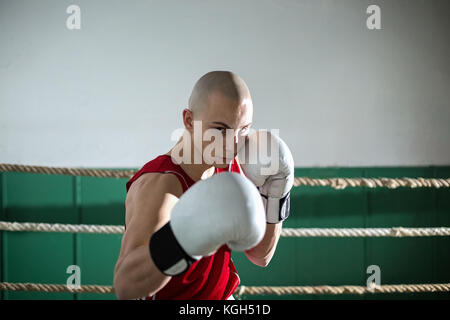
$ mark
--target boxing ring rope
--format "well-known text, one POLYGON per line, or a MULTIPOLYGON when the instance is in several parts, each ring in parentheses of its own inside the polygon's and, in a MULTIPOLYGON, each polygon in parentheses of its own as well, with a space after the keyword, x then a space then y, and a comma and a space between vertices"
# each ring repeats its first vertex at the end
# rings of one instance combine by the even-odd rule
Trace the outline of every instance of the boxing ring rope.
MULTIPOLYGON (((430 292, 450 292, 450 283, 443 283, 439 284, 405 284, 391 285, 345 286, 238 286, 234 294, 238 298, 244 295, 293 295, 354 294, 361 295, 371 293, 407 293, 430 292)), ((281 237, 415 237, 450 236, 450 228, 446 227, 428 228, 415 228, 394 227, 390 228, 282 228, 281 237)), ((305 177, 295 177, 294 186, 330 187, 340 190, 350 187, 365 187, 374 188, 385 187, 392 189, 401 187, 416 188, 420 187, 445 188, 450 187, 450 179, 430 178, 328 178, 316 179, 305 177)), ((12 222, 0 221, 0 231, 15 232, 57 232, 80 233, 113 234, 121 234, 125 231, 123 226, 107 225, 83 225, 18 222, 12 222)), ((18 172, 111 178, 130 178, 137 170, 113 170, 34 166, 7 164, 0 164, 0 172, 18 172)), ((85 285, 77 287, 71 287, 61 284, 18 283, 0 282, 0 291, 29 291, 52 292, 89 293, 113 294, 115 289, 111 286, 85 285)))
MULTIPOLYGON (((440 284, 409 284, 387 285, 353 286, 242 286, 238 286, 233 295, 238 298, 247 295, 322 295, 326 294, 330 295, 349 294, 357 295, 383 293, 412 293, 435 292, 446 292, 450 291, 450 283, 444 283, 440 284)), ((16 283, 0 282, 0 291, 27 291, 48 292, 58 293, 62 292, 75 293, 88 293, 113 294, 115 289, 111 286, 91 285, 81 285, 78 287, 71 287, 61 284, 16 283)))
MULTIPOLYGON (((366 287, 362 286, 246 286, 242 285, 237 288, 234 294, 237 298, 246 295, 317 295, 326 294, 332 295, 343 294, 352 294, 361 295, 371 293, 408 293, 431 292, 450 292, 450 283, 443 283, 439 284, 410 284, 388 285, 366 287)), ((418 237, 441 236, 450 236, 450 228, 334 228, 284 228, 281 237, 418 237)), ((8 222, 0 221, 0 230, 12 232, 58 232, 108 234, 121 234, 124 230, 123 226, 105 225, 85 225, 8 222)), ((66 285, 58 284, 18 283, 0 282, 0 290, 19 291, 60 292, 113 294, 114 290, 112 286, 83 285, 78 288, 71 288, 66 285)))
MULTIPOLYGON (((442 236, 450 236, 450 227, 428 228, 414 228, 395 227, 391 228, 282 228, 281 237, 419 237, 442 236)), ((73 224, 51 224, 47 223, 13 222, 0 221, 0 231, 21 232, 56 232, 79 233, 102 234, 122 234, 125 227, 116 225, 95 225, 73 224)))
POLYGON ((34 166, 28 165, 6 164, 0 163, 0 172, 21 172, 28 173, 51 174, 63 175, 96 177, 107 178, 131 178, 137 170, 112 170, 94 169, 76 168, 60 167, 56 167, 34 166))
MULTIPOLYGON (((400 178, 319 178, 297 177, 294 180, 294 186, 331 187, 335 189, 344 189, 348 187, 366 187, 370 188, 385 187, 391 189, 395 189, 400 187, 417 188, 421 187, 446 188, 450 187, 450 178, 408 178, 406 177, 400 178)), ((52 174, 78 176, 83 176, 107 178, 131 178, 137 170, 110 170, 96 169, 78 168, 56 167, 32 166, 28 165, 6 164, 0 163, 0 172, 22 172, 29 173, 52 174)))

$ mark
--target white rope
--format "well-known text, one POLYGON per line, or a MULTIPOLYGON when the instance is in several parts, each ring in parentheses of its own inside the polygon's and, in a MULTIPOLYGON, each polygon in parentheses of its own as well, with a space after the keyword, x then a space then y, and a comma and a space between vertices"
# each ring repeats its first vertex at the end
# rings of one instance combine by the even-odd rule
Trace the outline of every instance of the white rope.
POLYGON ((450 178, 410 178, 406 177, 400 178, 344 178, 324 178, 294 177, 294 186, 331 187, 340 190, 350 187, 359 187, 378 188, 385 187, 391 189, 395 189, 400 187, 415 188, 421 188, 425 187, 432 188, 446 188, 450 187, 450 178))
POLYGON ((27 291, 50 292, 61 292, 84 293, 100 293, 105 294, 110 293, 114 293, 114 289, 112 286, 90 285, 83 285, 71 287, 67 285, 61 284, 51 284, 29 283, 20 283, 0 282, 0 291, 27 291))
POLYGON ((56 224, 42 223, 34 223, 26 222, 22 223, 16 222, 10 222, 0 221, 0 230, 9 231, 14 231, 18 232, 22 231, 31 232, 56 232, 79 233, 109 234, 121 234, 125 231, 123 226, 106 225, 87 225, 81 224, 77 225, 71 224, 62 224, 54 223, 56 224))
MULTIPOLYGON (((393 228, 283 228, 281 235, 283 237, 418 237, 441 236, 450 236, 450 228, 446 227, 432 228, 411 228, 395 227, 393 228)), ((125 231, 123 226, 107 225, 87 225, 36 223, 23 222, 25 223, 0 221, 0 230, 18 232, 57 232, 80 233, 109 234, 121 234, 125 231)))
POLYGON ((323 295, 354 294, 360 295, 378 293, 407 293, 430 292, 450 292, 450 283, 434 284, 409 284, 387 285, 355 286, 239 286, 235 292, 236 297, 238 298, 243 295, 303 295, 307 294, 316 295, 316 294, 323 295))
POLYGON ((391 228, 295 228, 297 229, 289 228, 283 228, 281 235, 284 237, 418 237, 441 236, 450 236, 450 228, 446 227, 432 228, 412 228, 395 227, 391 228))
MULTIPOLYGON (((375 178, 321 178, 295 177, 294 182, 294 186, 330 187, 337 189, 344 189, 348 187, 363 187, 374 188, 385 187, 392 189, 401 187, 414 188, 425 187, 442 188, 446 188, 450 187, 450 178, 421 178, 423 177, 414 178, 405 177, 399 178, 389 178, 385 177, 375 178)), ((29 173, 52 174, 78 176, 86 176, 106 178, 130 178, 138 171, 133 169, 125 170, 115 170, 93 169, 83 168, 53 167, 26 165, 0 163, 0 172, 22 172, 29 173)))
MULTIPOLYGON (((269 286, 246 286, 242 285, 237 287, 234 294, 238 297, 245 295, 306 295, 304 294, 321 295, 326 294, 330 295, 345 294, 357 294, 359 295, 371 293, 407 293, 430 292, 450 292, 450 283, 436 283, 434 284, 409 284, 387 285, 372 285, 368 287, 362 286, 269 286)), ((50 292, 94 293, 114 293, 114 288, 111 286, 89 285, 82 285, 76 288, 72 288, 66 285, 60 284, 21 283, 0 282, 0 291, 27 291, 50 292)))

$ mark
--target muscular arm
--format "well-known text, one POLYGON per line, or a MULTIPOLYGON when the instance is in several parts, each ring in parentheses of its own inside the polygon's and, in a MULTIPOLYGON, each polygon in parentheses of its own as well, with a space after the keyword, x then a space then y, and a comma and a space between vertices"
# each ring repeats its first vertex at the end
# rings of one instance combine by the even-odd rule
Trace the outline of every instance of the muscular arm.
POLYGON ((151 259, 148 245, 152 234, 169 221, 171 210, 178 200, 182 193, 181 186, 175 176, 167 174, 147 173, 133 183, 127 195, 126 204, 126 221, 127 227, 122 239, 121 251, 114 272, 114 287, 116 295, 119 299, 133 299, 152 295, 165 286, 171 278, 160 272, 151 259))
POLYGON ((282 222, 277 224, 266 224, 266 231, 264 237, 260 243, 256 246, 250 249, 245 251, 246 256, 250 261, 256 265, 263 267, 267 266, 272 258, 276 248, 281 232, 282 226, 282 222))

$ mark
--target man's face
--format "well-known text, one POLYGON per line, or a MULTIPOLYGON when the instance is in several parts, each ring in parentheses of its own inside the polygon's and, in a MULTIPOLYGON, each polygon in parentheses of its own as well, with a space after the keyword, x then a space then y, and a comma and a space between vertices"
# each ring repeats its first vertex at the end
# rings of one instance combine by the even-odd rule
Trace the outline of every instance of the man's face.
POLYGON ((204 158, 210 156, 215 161, 211 164, 219 168, 226 168, 236 155, 238 151, 238 144, 241 140, 240 146, 248 133, 252 122, 253 108, 251 98, 245 98, 238 101, 233 101, 217 91, 209 96, 209 104, 197 118, 194 114, 194 120, 202 122, 202 150, 198 149, 199 144, 194 145, 197 153, 201 151, 204 158), (216 139, 219 135, 223 138, 216 139), (219 150, 223 153, 220 154, 219 150))

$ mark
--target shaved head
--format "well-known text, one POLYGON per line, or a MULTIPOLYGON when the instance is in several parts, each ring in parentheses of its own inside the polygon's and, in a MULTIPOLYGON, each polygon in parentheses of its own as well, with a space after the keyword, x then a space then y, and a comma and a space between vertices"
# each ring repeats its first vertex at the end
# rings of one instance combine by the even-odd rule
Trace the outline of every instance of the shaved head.
POLYGON ((236 156, 239 141, 243 142, 252 125, 253 111, 253 104, 248 87, 240 77, 230 71, 213 71, 204 75, 196 82, 189 99, 189 106, 183 110, 183 121, 186 133, 174 149, 178 151, 179 147, 192 156, 188 159, 201 159, 202 163, 211 164, 219 168, 226 168, 236 156))
POLYGON ((245 99, 251 101, 251 98, 249 90, 245 82, 237 75, 228 71, 212 71, 202 76, 196 83, 189 99, 189 108, 193 113, 198 115, 203 112, 210 103, 210 99, 213 95, 218 93, 235 102, 239 102, 245 99))

